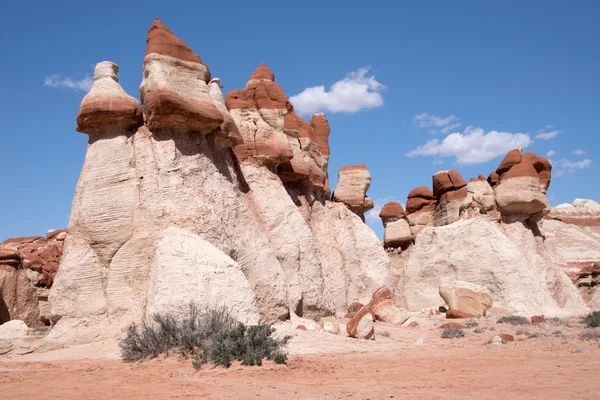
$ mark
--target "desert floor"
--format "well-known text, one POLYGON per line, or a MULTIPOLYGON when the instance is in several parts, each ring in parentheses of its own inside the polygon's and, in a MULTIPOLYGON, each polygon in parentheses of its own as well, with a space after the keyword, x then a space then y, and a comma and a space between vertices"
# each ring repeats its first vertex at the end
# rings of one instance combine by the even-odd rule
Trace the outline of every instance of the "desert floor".
POLYGON ((172 399, 187 398, 240 399, 374 399, 407 398, 442 399, 587 399, 600 398, 600 341, 582 341, 578 335, 587 329, 576 320, 565 322, 547 321, 538 325, 515 326, 497 323, 493 318, 477 319, 479 325, 464 329, 465 337, 458 339, 441 339, 439 325, 447 321, 438 317, 416 318, 420 326, 415 328, 376 324, 377 339, 373 341, 360 341, 327 333, 295 330, 290 324, 278 327, 278 333, 293 335, 289 345, 290 359, 287 366, 267 362, 261 367, 247 367, 237 364, 228 369, 206 367, 197 371, 192 368, 191 361, 172 357, 131 364, 121 362, 114 342, 83 345, 46 351, 35 342, 15 344, 12 351, 0 357, 0 399, 172 399), (515 341, 500 345, 487 344, 490 338, 499 333, 514 334, 515 341), (493 328, 477 334, 474 329, 493 328), (527 330, 529 334, 515 334, 520 330, 527 330))

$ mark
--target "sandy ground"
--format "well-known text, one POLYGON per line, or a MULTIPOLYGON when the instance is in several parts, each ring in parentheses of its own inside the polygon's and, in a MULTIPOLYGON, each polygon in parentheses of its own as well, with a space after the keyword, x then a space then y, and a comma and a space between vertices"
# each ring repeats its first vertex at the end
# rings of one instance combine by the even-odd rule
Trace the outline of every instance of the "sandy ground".
POLYGON ((289 346, 290 358, 287 366, 266 362, 261 368, 235 365, 228 369, 206 367, 198 371, 193 369, 190 361, 172 357, 131 364, 121 363, 114 343, 99 343, 43 352, 39 350, 26 354, 27 345, 15 346, 14 350, 0 358, 0 399, 174 399, 185 398, 238 399, 380 399, 403 398, 446 399, 520 399, 600 399, 600 341, 580 341, 579 334, 584 329, 579 323, 559 324, 548 321, 540 325, 514 326, 499 324, 490 319, 479 319, 479 326, 465 329, 466 337, 459 339, 441 339, 439 325, 447 321, 435 318, 421 318, 417 328, 378 324, 376 330, 380 334, 375 341, 361 341, 325 333, 293 330, 289 327, 279 327, 280 332, 294 334, 289 346), (500 345, 485 344, 491 337, 499 333, 514 334, 515 341, 500 345), (539 336, 516 335, 521 328, 539 336), (482 327, 494 328, 480 333, 473 330, 482 327))

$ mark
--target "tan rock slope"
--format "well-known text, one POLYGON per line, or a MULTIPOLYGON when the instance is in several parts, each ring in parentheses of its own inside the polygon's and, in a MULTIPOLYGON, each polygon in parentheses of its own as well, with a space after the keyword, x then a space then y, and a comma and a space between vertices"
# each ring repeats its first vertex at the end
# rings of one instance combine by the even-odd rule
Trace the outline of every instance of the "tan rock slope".
POLYGON ((88 149, 76 191, 62 261, 50 296, 53 318, 60 319, 51 334, 52 338, 90 340, 117 333, 127 324, 140 321, 155 312, 184 313, 190 300, 205 308, 228 306, 236 318, 246 323, 269 322, 287 318, 292 313, 313 319, 344 311, 353 301, 367 301, 374 289, 390 283, 389 260, 374 233, 343 204, 330 202, 327 172, 329 126, 324 114, 316 114, 308 123, 295 114, 283 90, 274 81, 274 74, 263 64, 251 76, 245 88, 222 96, 220 79, 213 78, 199 56, 157 19, 150 27, 140 89, 141 104, 124 92, 118 82, 118 67, 112 62, 98 63, 92 88, 81 103, 77 129, 89 135, 88 149))

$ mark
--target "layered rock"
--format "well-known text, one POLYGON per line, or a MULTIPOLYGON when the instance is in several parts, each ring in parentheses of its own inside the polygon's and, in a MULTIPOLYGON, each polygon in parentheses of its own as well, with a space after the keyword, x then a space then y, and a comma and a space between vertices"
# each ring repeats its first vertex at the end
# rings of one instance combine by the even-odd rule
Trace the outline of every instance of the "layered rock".
POLYGON ((522 150, 518 148, 510 151, 493 174, 489 176, 488 181, 494 189, 497 207, 504 217, 519 220, 524 220, 528 219, 533 222, 537 222, 551 210, 545 194, 550 183, 552 167, 548 160, 533 153, 521 154, 522 150))
POLYGON ((545 217, 548 219, 557 220, 567 224, 593 228, 600 227, 600 204, 592 200, 584 199, 575 199, 571 204, 565 203, 552 208, 550 213, 545 217))
POLYGON ((143 121, 137 119, 139 105, 119 88, 116 66, 99 65, 92 89, 81 104, 84 109, 89 99, 100 99, 97 107, 84 113, 97 124, 80 124, 79 129, 91 135, 73 205, 63 259, 51 295, 53 317, 62 317, 50 335, 67 339, 83 325, 88 339, 112 334, 131 322, 138 322, 158 311, 178 316, 187 311, 187 302, 193 300, 202 310, 222 306, 231 307, 234 318, 247 323, 271 322, 291 316, 317 319, 344 310, 353 301, 366 301, 374 289, 390 283, 389 261, 375 234, 343 204, 328 201, 327 163, 329 126, 324 115, 316 114, 309 123, 298 117, 269 69, 262 65, 253 73, 245 88, 228 94, 224 103, 219 80, 211 78, 206 64, 157 19, 149 31, 141 92, 143 121), (130 118, 109 118, 110 124, 102 125, 100 115, 110 114, 115 96, 131 106, 130 118), (110 87, 102 82, 108 78, 104 70, 111 70, 110 87), (286 175, 282 166, 293 165, 291 173, 286 175))
POLYGON ((404 210, 401 204, 396 202, 387 202, 382 208, 379 215, 384 225, 384 247, 388 248, 392 248, 405 246, 411 243, 413 238, 408 221, 406 219, 404 210))
POLYGON ((224 117, 213 102, 209 92, 208 84, 212 78, 209 69, 195 53, 182 41, 178 38, 157 18, 151 26, 148 33, 146 53, 144 60, 144 79, 140 88, 140 96, 144 109, 147 127, 152 131, 159 129, 168 129, 183 132, 196 132, 202 134, 207 134, 212 132, 224 122, 224 117))
POLYGON ((488 289, 482 286, 478 286, 468 282, 458 281, 452 282, 442 282, 439 287, 439 294, 448 306, 449 309, 458 310, 465 313, 476 316, 482 316, 486 315, 486 311, 491 308, 493 303, 491 295, 488 289))
POLYGON ((365 164, 353 166, 343 166, 338 172, 338 183, 333 194, 333 200, 339 202, 343 203, 353 212, 359 216, 364 220, 364 213, 374 207, 373 200, 366 196, 371 183, 371 176, 365 164))
POLYGON ((433 194, 437 199, 437 204, 433 216, 433 226, 442 226, 450 224, 459 220, 463 205, 467 197, 467 183, 457 171, 451 170, 446 171, 440 171, 433 175, 433 194))
POLYGON ((600 262, 600 223, 600 205, 592 200, 577 199, 571 204, 562 204, 553 208, 543 221, 544 246, 543 257, 546 262, 560 266, 569 278, 578 289, 581 296, 592 309, 596 310, 600 309, 600 296, 597 289, 600 273, 598 269, 600 262))
POLYGON ((427 186, 422 186, 414 189, 409 192, 406 204, 406 216, 410 226, 413 237, 416 237, 421 230, 430 223, 436 204, 435 198, 432 191, 427 186))
POLYGON ((440 283, 457 280, 485 287, 489 290, 495 307, 500 307, 511 311, 555 315, 565 312, 579 313, 585 312, 586 308, 573 285, 565 280, 566 276, 558 267, 544 263, 536 251, 536 241, 533 233, 525 225, 518 223, 500 226, 495 222, 485 218, 475 218, 461 221, 442 227, 427 227, 422 231, 406 265, 399 289, 403 294, 404 304, 409 310, 418 310, 430 307, 438 307, 442 302, 439 292, 440 283))
POLYGON ((0 307, 0 323, 13 319, 19 319, 24 321, 30 326, 36 326, 44 323, 49 324, 50 318, 48 299, 49 290, 52 286, 58 269, 63 250, 63 242, 67 233, 63 230, 52 230, 47 233, 46 238, 39 236, 12 238, 6 240, 0 244, 0 260, 1 276, 0 293, 3 303, 0 307))
POLYGON ((262 63, 251 76, 245 88, 241 90, 235 90, 227 94, 227 107, 238 127, 243 140, 234 148, 237 158, 242 162, 251 160, 261 165, 274 165, 281 164, 293 158, 294 154, 287 137, 283 131, 284 117, 291 108, 285 94, 279 85, 274 82, 274 74, 262 63))

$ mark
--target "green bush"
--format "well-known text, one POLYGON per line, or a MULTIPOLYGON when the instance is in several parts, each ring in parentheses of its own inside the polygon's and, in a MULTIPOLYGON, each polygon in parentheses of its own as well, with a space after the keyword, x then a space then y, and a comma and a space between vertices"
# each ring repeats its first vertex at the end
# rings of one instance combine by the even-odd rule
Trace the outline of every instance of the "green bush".
POLYGON ((272 333, 276 330, 268 325, 261 325, 249 326, 239 323, 235 328, 215 334, 203 349, 194 356, 194 366, 197 368, 203 364, 210 361, 217 365, 230 366, 232 362, 236 360, 240 361, 245 365, 262 365, 262 360, 266 358, 283 364, 288 358, 281 352, 281 348, 288 342, 289 338, 277 339, 272 337, 272 333))
POLYGON ((453 328, 447 328, 442 330, 441 334, 441 338, 460 338, 464 337, 464 333, 461 329, 453 328))
POLYGON ((511 315, 509 316, 504 316, 500 317, 497 321, 497 323, 508 323, 514 325, 522 325, 529 324, 529 320, 527 318, 520 316, 511 315))
POLYGON ((584 323, 588 326, 586 327, 595 328, 600 326, 600 311, 594 311, 584 317, 584 323))
POLYGON ((167 355, 171 352, 178 352, 185 356, 192 356, 194 368, 198 368, 205 363, 211 361, 218 365, 229 367, 234 360, 239 360, 245 365, 261 365, 264 358, 271 359, 278 363, 286 363, 287 357, 281 350, 290 338, 287 337, 281 340, 271 337, 275 330, 269 325, 246 326, 234 320, 227 309, 221 308, 203 314, 199 313, 197 306, 190 304, 189 311, 185 317, 179 320, 169 315, 155 314, 139 327, 133 323, 126 328, 126 337, 120 342, 121 356, 124 361, 134 361, 153 358, 161 354, 167 355))

